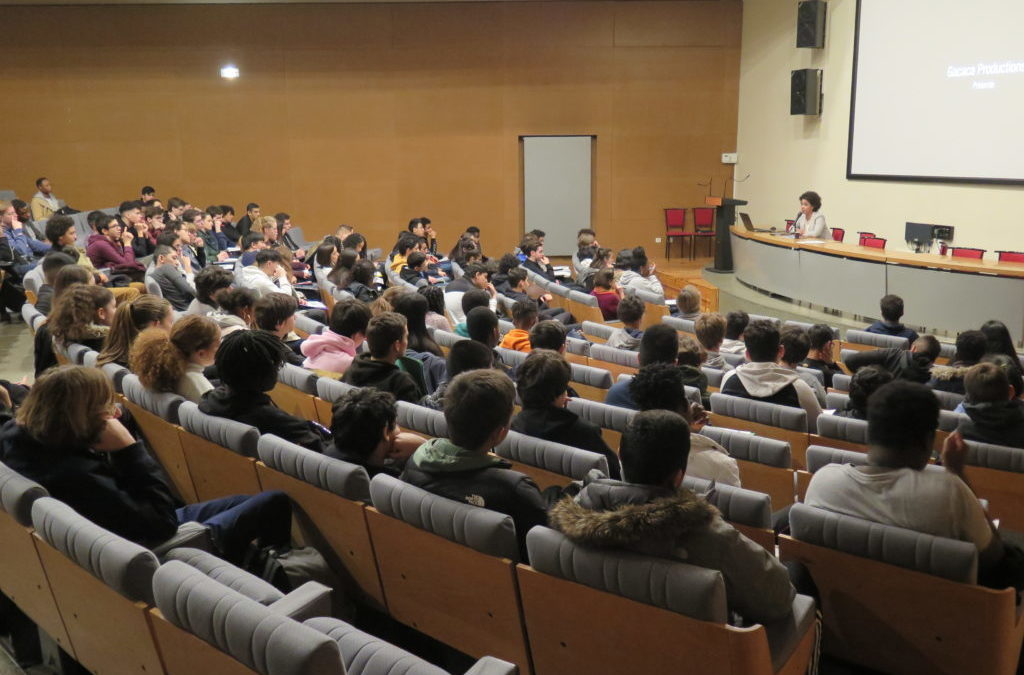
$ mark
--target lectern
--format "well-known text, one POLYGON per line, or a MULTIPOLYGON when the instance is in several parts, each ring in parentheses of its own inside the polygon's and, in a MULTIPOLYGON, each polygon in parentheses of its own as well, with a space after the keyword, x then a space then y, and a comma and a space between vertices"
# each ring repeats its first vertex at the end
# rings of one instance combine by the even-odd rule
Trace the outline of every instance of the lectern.
POLYGON ((715 207, 715 216, 716 232, 714 265, 705 269, 712 272, 733 272, 733 259, 731 245, 730 228, 734 224, 736 215, 735 207, 748 204, 745 200, 721 197, 706 197, 705 205, 715 207))

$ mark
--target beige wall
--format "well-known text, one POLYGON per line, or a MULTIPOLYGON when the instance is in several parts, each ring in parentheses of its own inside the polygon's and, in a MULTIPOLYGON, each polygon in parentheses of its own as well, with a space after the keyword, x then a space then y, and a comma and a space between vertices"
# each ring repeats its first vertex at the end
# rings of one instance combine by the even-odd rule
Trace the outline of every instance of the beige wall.
POLYGON ((0 186, 30 197, 35 176, 49 175, 59 196, 78 208, 108 206, 135 195, 142 184, 156 185, 160 197, 181 196, 196 204, 260 202, 264 213, 287 209, 308 234, 321 234, 346 221, 367 234, 372 245, 389 246, 411 216, 429 215, 438 226, 445 246, 469 224, 482 227, 486 252, 511 249, 521 233, 520 134, 596 134, 594 222, 605 246, 654 245, 663 228, 663 207, 699 205, 703 192, 694 184, 721 167, 719 155, 736 145, 741 0, 691 0, 671 2, 542 2, 338 5, 200 5, 178 6, 4 7, 5 43, 0 55, 5 92, 0 186), (230 60, 239 65, 243 77, 232 83, 219 78, 219 66, 230 60))
POLYGON ((821 51, 795 48, 796 0, 746 0, 744 4, 739 113, 737 178, 751 173, 749 181, 736 187, 737 196, 751 201, 748 209, 757 223, 779 225, 798 211, 798 195, 809 188, 819 192, 829 224, 847 229, 847 243, 857 231, 871 231, 889 239, 888 247, 906 251, 903 235, 905 221, 955 225, 955 244, 995 250, 1024 250, 1021 191, 1019 187, 1002 187, 850 180, 845 179, 856 6, 856 0, 829 0, 826 48, 821 51), (801 68, 824 69, 824 112, 820 119, 789 115, 789 71, 801 68))

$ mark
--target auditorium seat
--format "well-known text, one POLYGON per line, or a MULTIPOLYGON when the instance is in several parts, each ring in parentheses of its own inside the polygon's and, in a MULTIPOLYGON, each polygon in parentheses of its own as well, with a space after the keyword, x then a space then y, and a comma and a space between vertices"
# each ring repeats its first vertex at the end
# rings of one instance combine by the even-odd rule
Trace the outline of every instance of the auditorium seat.
POLYGON ((746 355, 744 354, 736 354, 720 352, 720 354, 725 362, 729 365, 735 368, 747 362, 746 355))
POLYGON ((468 338, 456 334, 441 330, 434 330, 433 337, 443 352, 447 357, 450 348, 457 342, 468 338))
POLYGON ((770 495, 760 491, 727 485, 691 476, 684 476, 682 486, 709 500, 719 511, 724 519, 743 534, 763 547, 774 557, 776 536, 772 528, 772 518, 773 502, 770 495))
POLYGON ((699 433, 721 444, 737 462, 740 473, 740 480, 744 488, 766 494, 771 497, 771 508, 776 511, 794 502, 794 480, 792 466, 792 453, 790 445, 784 441, 720 427, 705 426, 699 433))
POLYGON ((637 411, 622 407, 610 405, 602 402, 575 398, 571 398, 567 401, 566 409, 574 413, 584 420, 596 425, 601 428, 603 439, 608 446, 617 452, 620 444, 622 434, 628 424, 637 413, 637 411))
POLYGON ((509 431, 505 439, 493 450, 495 454, 513 464, 511 468, 530 476, 542 490, 554 485, 564 487, 574 480, 581 481, 585 479, 591 470, 596 470, 607 476, 609 472, 607 458, 601 454, 537 438, 513 431, 509 431))
POLYGON ((864 237, 859 244, 862 246, 880 249, 884 249, 886 245, 887 239, 875 237, 864 237))
POLYGON ((333 415, 333 404, 347 392, 357 388, 352 385, 327 377, 320 377, 317 381, 316 397, 314 403, 320 423, 325 426, 330 427, 333 415))
POLYGON ((32 332, 35 333, 38 329, 39 325, 46 321, 47 317, 37 310, 32 302, 25 302, 22 306, 21 314, 25 324, 29 326, 32 332))
POLYGON ((865 420, 823 414, 817 418, 817 433, 813 435, 810 442, 863 453, 867 451, 868 438, 867 431, 867 421, 865 420))
POLYGON ((278 372, 278 381, 274 388, 269 392, 270 397, 279 408, 295 416, 309 420, 318 420, 317 411, 313 400, 317 392, 317 384, 319 377, 313 372, 286 362, 278 372))
POLYGON ((681 241, 680 253, 680 257, 683 257, 685 253, 685 243, 688 238, 692 241, 692 234, 685 231, 686 208, 664 208, 665 232, 665 255, 667 260, 671 260, 671 245, 673 238, 677 238, 681 241))
POLYGON ((845 235, 845 229, 841 228, 836 228, 831 228, 832 239, 837 242, 843 242, 845 235))
POLYGON ((732 627, 728 623, 724 577, 718 571, 636 553, 578 546, 556 530, 535 526, 526 537, 531 564, 517 569, 525 619, 530 636, 534 670, 537 675, 561 675, 565 673, 635 673, 685 675, 804 673, 810 660, 815 640, 815 603, 810 597, 797 595, 793 602, 793 616, 769 626, 732 627))
POLYGON ((92 351, 89 347, 78 343, 73 343, 68 346, 66 351, 69 362, 73 365, 82 365, 86 353, 92 351))
POLYGON ((1000 529, 1024 532, 1024 449, 997 445, 969 440, 965 442, 968 450, 965 465, 965 474, 969 483, 978 495, 989 502, 988 511, 991 517, 1000 519, 1000 529))
POLYGON ((300 337, 305 338, 315 334, 320 334, 327 329, 326 325, 312 318, 301 312, 295 313, 295 331, 300 337))
POLYGON ((255 460, 260 433, 256 428, 239 422, 202 413, 196 404, 185 400, 178 409, 183 448, 198 500, 203 501, 239 494, 256 494, 261 491, 255 467, 255 460))
POLYGON ((696 239, 703 239, 708 242, 708 255, 711 255, 712 249, 715 239, 715 209, 707 207, 694 207, 693 212, 694 234, 695 238, 694 243, 691 249, 691 260, 695 258, 696 239))
POLYGON ((846 333, 844 345, 852 349, 860 351, 879 348, 892 348, 909 349, 911 345, 907 338, 880 334, 861 330, 849 329, 846 333))
POLYGON ((1010 251, 997 251, 998 257, 998 262, 1018 262, 1016 263, 1024 262, 1024 252, 1010 251))
POLYGON ((606 369, 616 378, 624 374, 631 375, 636 373, 639 368, 639 356, 638 352, 610 347, 605 344, 592 344, 590 351, 590 359, 593 366, 606 369))
POLYGON ((611 326, 602 322, 586 321, 582 321, 581 330, 588 340, 595 344, 605 343, 617 327, 611 326))
POLYGON ((949 247, 950 255, 955 258, 982 259, 986 251, 985 249, 972 248, 968 247, 949 247))
POLYGON ((701 366, 701 371, 708 379, 708 387, 709 391, 717 391, 720 387, 725 374, 725 371, 707 366, 701 366))
POLYGON ((695 328, 693 320, 670 316, 664 316, 660 318, 662 322, 675 328, 677 331, 685 333, 692 337, 695 337, 695 328))
POLYGON ((833 377, 832 389, 841 392, 848 392, 850 389, 850 382, 853 376, 842 373, 835 373, 833 377))
POLYGON ((807 412, 800 408, 780 405, 715 393, 711 397, 712 424, 742 430, 788 442, 792 453, 792 468, 797 469, 804 467, 804 455, 808 442, 807 412))

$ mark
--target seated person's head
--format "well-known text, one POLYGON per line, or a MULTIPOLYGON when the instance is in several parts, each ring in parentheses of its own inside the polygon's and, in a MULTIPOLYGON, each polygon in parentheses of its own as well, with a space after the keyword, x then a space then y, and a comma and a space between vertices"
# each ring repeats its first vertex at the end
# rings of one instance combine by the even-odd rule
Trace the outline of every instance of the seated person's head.
POLYGON ((806 359, 810 348, 810 342, 806 330, 799 326, 790 325, 782 328, 780 336, 780 342, 783 347, 783 353, 780 360, 784 364, 790 367, 796 367, 806 359))
POLYGON ((411 270, 419 272, 426 269, 426 256, 424 253, 417 251, 413 251, 408 256, 407 261, 407 265, 411 270))
POLYGON ((463 449, 484 453, 500 443, 506 436, 509 429, 515 396, 515 388, 510 378, 495 369, 481 369, 462 373, 451 380, 445 392, 444 413, 450 441, 463 449))
POLYGON ((697 338, 701 345, 708 351, 715 352, 719 350, 725 336, 726 324, 726 320, 720 313, 705 313, 698 317, 694 321, 694 330, 697 338))
POLYGON ((831 327, 825 324, 814 324, 807 332, 810 350, 824 354, 830 354, 832 350, 832 346, 835 335, 831 327))
POLYGON ((680 414, 688 408, 682 372, 674 365, 667 363, 653 363, 640 368, 629 384, 629 391, 639 410, 669 410, 680 414))
POLYGON ((365 303, 352 299, 337 301, 331 311, 329 319, 329 330, 336 334, 350 338, 358 345, 364 340, 371 314, 369 309, 365 303))
POLYGON ((156 266, 160 266, 169 265, 173 267, 177 266, 179 258, 178 252, 172 247, 164 245, 158 245, 154 250, 153 258, 156 266))
POLYGON ((869 460, 872 464, 892 468, 907 467, 918 470, 923 469, 930 457, 935 433, 938 424, 940 405, 932 390, 924 385, 904 380, 895 380, 884 385, 872 394, 868 402, 868 426, 869 460))
POLYGON ((405 317, 395 312, 383 312, 369 320, 366 331, 366 341, 372 358, 376 360, 385 360, 393 363, 398 357, 404 355, 408 344, 408 336, 407 323, 405 317))
POLYGON ((58 272, 63 268, 70 265, 75 265, 76 261, 66 254, 54 251, 51 251, 45 255, 41 263, 43 275, 46 284, 52 287, 56 279, 58 272))
POLYGON ((701 302, 701 294, 698 288, 692 285, 686 285, 680 292, 677 297, 677 307, 680 313, 685 314, 691 314, 700 312, 701 302))
POLYGON ((520 266, 520 261, 513 253, 505 253, 500 259, 498 265, 498 273, 507 275, 512 270, 520 266))
POLYGON ((223 289, 230 288, 235 280, 231 271, 215 265, 211 265, 199 271, 195 276, 196 297, 200 303, 217 306, 214 296, 223 289))
POLYGON ((698 342, 689 336, 679 336, 679 347, 676 362, 679 366, 690 366, 698 369, 706 360, 706 352, 698 342))
POLYGON ((782 354, 782 349, 780 341, 780 334, 777 324, 773 321, 763 319, 752 321, 748 324, 744 332, 744 338, 748 360, 752 362, 765 362, 774 363, 778 361, 782 354))
POLYGON ((262 233, 255 231, 251 231, 242 238, 241 247, 243 251, 258 250, 264 249, 266 246, 266 240, 262 233))
POLYGON ((464 293, 461 299, 461 304, 464 314, 467 315, 472 309, 480 307, 489 308, 491 296, 487 291, 479 289, 474 289, 464 293))
POLYGON ((621 249, 616 255, 614 266, 616 269, 625 270, 633 269, 632 254, 631 249, 621 249))
POLYGON ((499 340, 498 318, 488 307, 475 307, 466 314, 466 330, 470 338, 491 348, 497 345, 499 340))
POLYGON ((636 246, 631 251, 631 268, 636 271, 643 273, 645 272, 649 261, 645 249, 641 246, 636 246))
POLYGON ((646 330, 641 338, 638 355, 640 367, 653 363, 668 363, 675 364, 679 354, 679 333, 671 326, 661 323, 650 327, 646 330))
POLYGON ((605 290, 610 290, 614 281, 614 271, 611 269, 605 268, 603 269, 599 269, 593 276, 593 287, 605 290))
POLYGON ((416 247, 416 238, 408 233, 402 233, 399 238, 396 247, 397 253, 401 256, 407 256, 410 251, 416 247))
POLYGON ((617 315, 618 319, 624 324, 629 327, 637 327, 644 316, 645 308, 643 301, 636 297, 628 296, 620 301, 618 306, 617 315))
POLYGON ((447 360, 447 372, 450 379, 464 372, 481 369, 493 368, 494 352, 482 343, 472 340, 459 340, 450 348, 447 360))
POLYGON ((227 335, 222 341, 215 358, 215 364, 222 383, 232 391, 248 393, 257 393, 270 391, 276 385, 278 372, 284 363, 286 346, 275 336, 265 331, 238 330, 227 335))
POLYGON ((941 353, 941 346, 937 339, 931 335, 923 335, 913 342, 911 346, 911 351, 915 353, 925 355, 930 363, 934 363, 941 353))
POLYGON ((367 287, 372 287, 374 284, 375 268, 372 262, 365 260, 360 260, 353 265, 351 272, 351 278, 352 282, 357 282, 362 284, 367 287))
POLYGON ((577 248, 580 249, 591 247, 593 246, 596 240, 596 233, 594 230, 587 228, 583 228, 578 231, 577 240, 577 248))
POLYGON ((904 303, 901 297, 893 294, 889 294, 882 297, 880 301, 880 310, 884 321, 891 323, 898 323, 904 313, 904 303))
POLYGON ((157 247, 165 247, 177 250, 182 244, 183 238, 180 232, 180 227, 176 229, 168 228, 157 236, 156 243, 157 247))
POLYGON ((971 404, 992 403, 1006 401, 1014 397, 1015 393, 1012 388, 1009 379, 1003 369, 993 363, 979 363, 969 368, 964 378, 964 383, 967 399, 971 404))
POLYGON ((265 249, 258 252, 255 259, 255 265, 261 270, 271 277, 283 263, 283 259, 279 251, 275 249, 265 249))
POLYGON ((483 264, 476 262, 466 264, 464 271, 464 277, 474 286, 478 289, 486 289, 489 282, 487 271, 483 264))
POLYGON ((686 420, 679 414, 665 410, 649 410, 636 414, 623 432, 619 451, 624 480, 633 483, 673 489, 677 489, 681 483, 686 470, 690 448, 690 431, 686 420))
POLYGON ((528 279, 527 272, 521 268, 514 268, 507 273, 507 280, 511 289, 524 292, 528 285, 528 279))
POLYGON ((215 295, 215 299, 220 309, 226 313, 243 319, 249 327, 253 325, 254 313, 253 309, 257 299, 257 293, 252 289, 237 287, 233 287, 219 291, 215 295))
POLYGON ((530 341, 532 349, 546 349, 560 352, 564 352, 566 345, 566 327, 561 323, 554 320, 545 320, 539 322, 530 329, 530 341))
POLYGON ((48 370, 37 378, 16 414, 17 423, 23 427, 31 437, 56 448, 79 448, 84 450, 97 440, 107 421, 115 402, 112 384, 100 369, 80 366, 61 366, 48 370))
POLYGON ((725 338, 732 340, 741 340, 749 323, 749 315, 741 309, 737 311, 729 312, 726 316, 726 323, 725 338))
POLYGON ((282 293, 268 293, 257 300, 254 307, 254 318, 256 327, 274 334, 283 339, 295 328, 295 315, 298 307, 295 299, 290 295, 282 293))
POLYGON ((516 328, 528 331, 538 322, 538 307, 534 300, 527 299, 515 302, 512 309, 512 320, 516 328))
POLYGON ((53 293, 54 306, 56 305, 56 301, 62 294, 65 290, 75 284, 89 285, 93 285, 95 281, 92 275, 85 267, 76 264, 62 267, 54 274, 53 293))
POLYGON ((1019 360, 1010 357, 1004 354, 988 354, 981 361, 985 363, 991 363, 999 367, 1006 375, 1010 385, 1013 390, 1013 398, 1019 398, 1024 392, 1024 378, 1019 367, 1019 360))
POLYGON ((870 396, 881 387, 894 379, 892 374, 882 366, 870 365, 858 369, 851 379, 849 397, 849 408, 860 413, 861 417, 866 418, 870 396))
POLYGON ((45 231, 45 237, 53 247, 64 246, 74 246, 77 240, 77 231, 73 220, 67 216, 53 216, 46 222, 45 231))
POLYGON ((371 466, 384 466, 394 446, 392 442, 397 432, 397 406, 393 394, 369 386, 348 391, 334 403, 330 428, 335 446, 360 458, 362 463, 371 466))
POLYGON ((956 351, 953 362, 964 365, 971 365, 977 363, 985 356, 987 349, 987 339, 984 333, 979 330, 969 330, 961 333, 957 336, 956 343, 956 351))
POLYGON ((571 374, 571 366, 560 353, 549 350, 534 349, 518 368, 516 386, 524 408, 564 407, 571 374))

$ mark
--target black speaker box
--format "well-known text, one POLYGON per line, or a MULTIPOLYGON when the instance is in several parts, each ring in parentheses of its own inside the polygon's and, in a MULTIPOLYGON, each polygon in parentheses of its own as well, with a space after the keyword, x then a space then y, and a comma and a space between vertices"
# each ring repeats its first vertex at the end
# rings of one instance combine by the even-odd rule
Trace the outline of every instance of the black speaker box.
POLYGON ((822 0, 807 0, 798 3, 798 13, 796 46, 800 48, 824 48, 825 37, 826 2, 822 0))
POLYGON ((819 115, 821 111, 821 97, 822 71, 817 69, 791 70, 791 115, 819 115))

